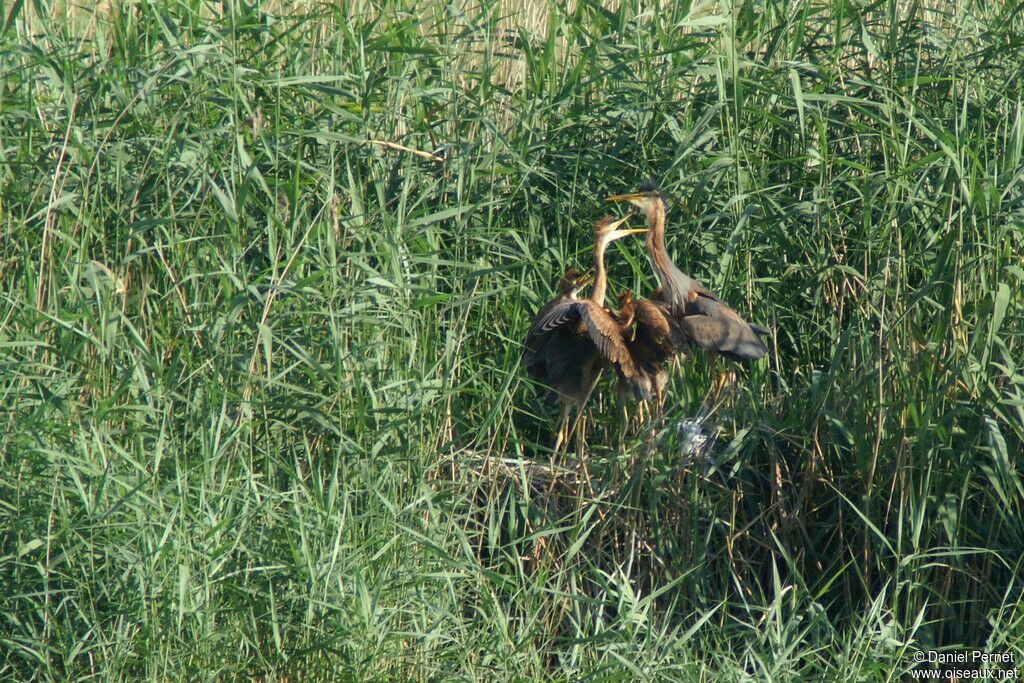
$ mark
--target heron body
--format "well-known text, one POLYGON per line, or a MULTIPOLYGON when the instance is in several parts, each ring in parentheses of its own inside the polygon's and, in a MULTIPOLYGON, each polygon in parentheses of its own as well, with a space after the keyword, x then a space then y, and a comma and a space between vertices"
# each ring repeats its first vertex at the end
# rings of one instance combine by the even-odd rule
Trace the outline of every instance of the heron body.
POLYGON ((635 398, 645 401, 653 396, 660 408, 664 397, 663 391, 668 379, 668 366, 677 354, 687 352, 687 341, 682 329, 670 314, 664 305, 641 298, 635 298, 631 290, 625 290, 619 296, 620 322, 624 327, 623 334, 639 379, 630 386, 620 383, 619 397, 626 398, 632 392, 635 398), (643 395, 639 395, 633 388, 638 385, 643 388, 643 395))
MULTIPOLYGON (((625 219, 616 221, 610 218, 599 221, 595 228, 595 248, 594 257, 596 274, 591 295, 588 299, 578 299, 563 277, 563 288, 558 297, 541 308, 528 333, 524 350, 524 363, 531 377, 553 388, 563 406, 562 423, 555 449, 567 438, 568 422, 573 409, 581 413, 603 370, 610 365, 629 383, 638 383, 640 379, 622 334, 620 324, 604 304, 607 288, 607 277, 604 265, 604 253, 610 243, 626 235, 644 231, 618 229, 625 219)), ((582 440, 582 421, 578 421, 579 440, 582 440)))
POLYGON ((654 303, 661 305, 677 323, 690 344, 735 361, 752 361, 763 357, 768 350, 761 338, 768 333, 767 329, 746 322, 720 298, 693 278, 681 272, 668 255, 664 240, 666 205, 664 197, 657 189, 647 186, 634 193, 610 197, 608 201, 627 201, 646 213, 649 229, 646 244, 650 258, 661 287, 652 296, 654 303))

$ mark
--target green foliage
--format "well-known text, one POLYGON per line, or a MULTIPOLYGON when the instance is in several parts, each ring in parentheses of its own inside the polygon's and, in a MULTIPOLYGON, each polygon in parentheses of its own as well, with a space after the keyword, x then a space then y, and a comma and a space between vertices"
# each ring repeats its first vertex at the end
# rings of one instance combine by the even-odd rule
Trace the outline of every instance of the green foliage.
MULTIPOLYGON (((471 4, 426 0, 258 5, 239 0, 124 0, 86 9, 12 2, 0 28, 0 676, 27 679, 304 679, 900 680, 917 648, 972 646, 1024 656, 1024 98, 1024 15, 1014 3, 810 2, 596 3, 471 4), (678 263, 774 334, 772 360, 741 370, 736 405, 715 415, 716 457, 686 459, 678 426, 698 410, 714 370, 698 357, 673 379, 664 429, 652 445, 624 428, 609 388, 591 405, 591 486, 546 467, 555 419, 519 367, 520 340, 565 264, 588 265, 592 221, 608 210, 600 198, 632 188, 654 177, 670 197, 668 246, 678 263)), ((609 254, 613 285, 648 292, 655 285, 639 242, 623 240, 609 254)))

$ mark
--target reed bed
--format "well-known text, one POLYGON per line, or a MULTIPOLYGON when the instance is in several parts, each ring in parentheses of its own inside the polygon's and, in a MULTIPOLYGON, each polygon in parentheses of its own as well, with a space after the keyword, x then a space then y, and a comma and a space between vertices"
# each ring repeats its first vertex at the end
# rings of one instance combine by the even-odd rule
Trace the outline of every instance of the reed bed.
MULTIPOLYGON (((5 5, 0 42, 0 677, 25 680, 902 680, 918 650, 975 648, 1024 656, 1024 337, 1024 14, 1014 2, 802 2, 554 3, 503 4, 404 0, 344 3, 147 0, 73 4, 35 0, 5 5), (670 198, 668 248, 679 264, 773 334, 771 359, 738 371, 734 404, 701 414, 714 369, 699 355, 674 372, 665 414, 655 432, 625 425, 609 385, 591 403, 586 477, 577 458, 552 459, 555 415, 519 366, 522 336, 565 265, 588 265, 592 222, 609 210, 601 199, 655 178, 670 198)), ((655 285, 639 241, 621 240, 608 256, 613 285, 648 294, 655 285)))

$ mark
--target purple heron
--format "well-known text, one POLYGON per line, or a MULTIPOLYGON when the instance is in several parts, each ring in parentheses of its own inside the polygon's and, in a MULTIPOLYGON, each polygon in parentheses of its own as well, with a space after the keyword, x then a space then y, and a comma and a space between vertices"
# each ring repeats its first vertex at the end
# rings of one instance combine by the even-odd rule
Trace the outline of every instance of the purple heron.
POLYGON ((592 293, 588 299, 578 299, 579 279, 572 279, 569 271, 563 280, 559 295, 539 311, 527 335, 523 353, 523 361, 531 377, 553 388, 562 404, 561 422, 554 450, 558 451, 562 444, 568 442, 570 417, 574 409, 579 415, 576 421, 578 446, 582 449, 584 434, 582 411, 604 368, 611 365, 627 384, 636 384, 635 391, 638 395, 643 391, 632 359, 623 337, 621 324, 604 305, 607 288, 607 278, 604 262, 605 249, 614 241, 631 234, 645 232, 645 229, 618 229, 627 219, 602 218, 595 226, 594 260, 596 273, 592 293))
POLYGON ((650 259, 659 281, 660 286, 652 296, 653 302, 667 311, 677 324, 688 342, 707 351, 712 361, 718 355, 739 362, 758 360, 769 351, 761 339, 768 334, 768 329, 746 322, 720 298, 694 279, 681 272, 667 254, 664 241, 666 209, 665 197, 657 188, 645 184, 637 192, 609 197, 607 201, 621 202, 627 201, 646 213, 649 228, 646 243, 650 259))

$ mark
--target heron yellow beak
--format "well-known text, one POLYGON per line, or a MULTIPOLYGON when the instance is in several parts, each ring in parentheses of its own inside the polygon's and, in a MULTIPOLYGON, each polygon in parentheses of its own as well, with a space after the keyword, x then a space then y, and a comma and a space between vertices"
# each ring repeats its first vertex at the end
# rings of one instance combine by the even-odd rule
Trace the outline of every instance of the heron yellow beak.
POLYGON ((572 283, 572 292, 573 296, 577 296, 581 291, 591 284, 594 278, 593 274, 589 271, 586 272, 578 275, 578 276, 572 283))
POLYGON ((648 228, 631 228, 619 229, 618 227, 626 222, 629 218, 629 215, 611 224, 613 230, 606 236, 607 243, 611 243, 613 241, 629 235, 647 232, 648 228))
POLYGON ((635 192, 611 196, 606 198, 605 201, 610 202, 618 202, 639 200, 644 198, 646 194, 642 192, 635 192))
POLYGON ((648 228, 630 228, 632 229, 616 230, 612 231, 609 236, 609 241, 621 238, 632 234, 636 234, 648 232, 648 228))

